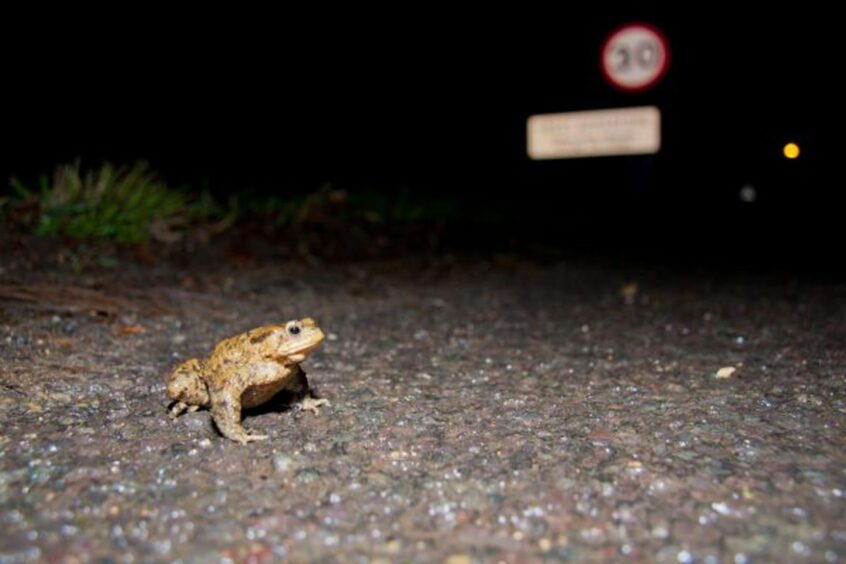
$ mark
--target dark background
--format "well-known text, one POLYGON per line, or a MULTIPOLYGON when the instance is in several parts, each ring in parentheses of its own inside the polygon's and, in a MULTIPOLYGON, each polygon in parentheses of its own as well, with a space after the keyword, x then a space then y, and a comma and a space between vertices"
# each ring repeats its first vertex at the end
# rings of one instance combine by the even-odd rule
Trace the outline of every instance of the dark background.
POLYGON ((452 195, 471 208, 489 209, 499 218, 493 228, 563 246, 652 251, 671 257, 692 255, 766 261, 801 258, 822 266, 836 262, 841 242, 842 181, 833 173, 834 139, 841 111, 832 79, 836 74, 833 16, 811 4, 749 10, 711 4, 674 8, 646 2, 637 8, 605 5, 570 11, 524 8, 518 12, 488 8, 471 13, 427 8, 341 12, 319 8, 313 13, 207 11, 185 14, 137 12, 55 13, 6 18, 3 44, 4 78, 2 175, 29 178, 79 157, 88 164, 146 159, 172 184, 209 188, 219 194, 246 190, 277 194, 312 191, 328 180, 343 189, 392 193, 405 188, 424 195, 452 195), (530 162, 525 154, 525 119, 532 113, 657 104, 663 113, 663 148, 657 156, 530 162), (642 94, 623 94, 608 86, 599 72, 599 47, 612 28, 629 21, 648 21, 663 30, 670 42, 673 63, 660 85, 642 94), (795 162, 782 158, 782 145, 797 140, 803 153, 795 162), (738 194, 746 183, 756 187, 757 201, 744 204, 738 194))

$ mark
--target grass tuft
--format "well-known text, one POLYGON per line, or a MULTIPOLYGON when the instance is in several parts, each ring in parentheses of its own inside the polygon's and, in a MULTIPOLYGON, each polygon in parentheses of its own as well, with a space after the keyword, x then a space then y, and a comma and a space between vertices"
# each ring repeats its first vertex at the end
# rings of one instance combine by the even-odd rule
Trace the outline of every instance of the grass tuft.
POLYGON ((191 223, 208 219, 218 211, 211 197, 192 198, 184 191, 171 188, 159 179, 146 162, 138 161, 131 165, 117 167, 107 162, 95 170, 81 171, 80 161, 56 167, 51 181, 43 175, 37 188, 28 187, 14 177, 10 182, 16 200, 30 204, 18 206, 22 209, 37 208, 37 213, 30 213, 22 223, 28 223, 37 234, 63 236, 85 241, 111 241, 127 244, 137 243, 153 239, 164 242, 171 242, 179 239, 181 231, 191 223))

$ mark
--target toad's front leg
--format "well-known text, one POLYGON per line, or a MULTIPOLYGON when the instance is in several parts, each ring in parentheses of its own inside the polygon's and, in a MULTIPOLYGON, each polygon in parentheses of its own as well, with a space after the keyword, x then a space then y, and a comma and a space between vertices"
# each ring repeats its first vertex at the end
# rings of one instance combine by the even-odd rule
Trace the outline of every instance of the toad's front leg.
POLYGON ((310 388, 305 372, 301 367, 297 366, 296 371, 292 376, 286 386, 286 389, 293 393, 297 399, 295 403, 299 411, 310 411, 315 414, 319 414, 319 407, 324 406, 332 406, 328 399, 314 397, 313 393, 310 388))
POLYGON ((268 438, 268 435, 260 435, 250 434, 241 426, 241 391, 237 389, 226 389, 212 391, 211 397, 212 401, 212 407, 211 412, 216 425, 220 431, 225 437, 243 444, 268 438))

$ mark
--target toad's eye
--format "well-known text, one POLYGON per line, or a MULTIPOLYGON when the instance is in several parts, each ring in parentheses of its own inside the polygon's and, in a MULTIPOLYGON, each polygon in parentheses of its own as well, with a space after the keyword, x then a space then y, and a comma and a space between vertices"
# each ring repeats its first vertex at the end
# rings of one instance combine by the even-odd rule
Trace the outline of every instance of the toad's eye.
POLYGON ((298 335, 301 331, 300 327, 296 325, 293 325, 288 328, 288 332, 292 335, 298 335))

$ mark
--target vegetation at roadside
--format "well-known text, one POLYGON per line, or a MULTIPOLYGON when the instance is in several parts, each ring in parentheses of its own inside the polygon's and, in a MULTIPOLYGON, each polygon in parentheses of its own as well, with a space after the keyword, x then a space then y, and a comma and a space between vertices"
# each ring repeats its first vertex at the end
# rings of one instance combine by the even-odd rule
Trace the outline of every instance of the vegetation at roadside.
POLYGON ((10 179, 10 195, 0 198, 0 215, 7 227, 26 232, 84 242, 106 242, 128 245, 149 242, 174 243, 195 231, 219 233, 235 225, 251 222, 259 223, 265 231, 299 231, 313 229, 332 232, 351 228, 390 228, 396 226, 442 224, 458 219, 461 212, 458 200, 447 197, 423 196, 403 187, 392 193, 363 189, 347 192, 328 183, 316 190, 298 195, 257 193, 246 190, 236 191, 224 201, 207 191, 196 192, 169 186, 143 161, 121 166, 105 163, 93 169, 83 169, 79 160, 73 163, 58 165, 52 175, 42 175, 37 183, 27 184, 17 178, 10 179))
POLYGON ((193 194, 184 189, 170 188, 142 160, 127 166, 115 166, 107 162, 96 169, 83 171, 77 162, 57 166, 52 176, 42 175, 36 185, 28 185, 15 177, 10 180, 12 195, 3 202, 2 210, 7 221, 17 227, 40 235, 59 236, 82 241, 105 241, 130 244, 153 240, 170 243, 178 240, 184 231, 198 224, 213 221, 232 222, 223 210, 207 193, 193 194))

